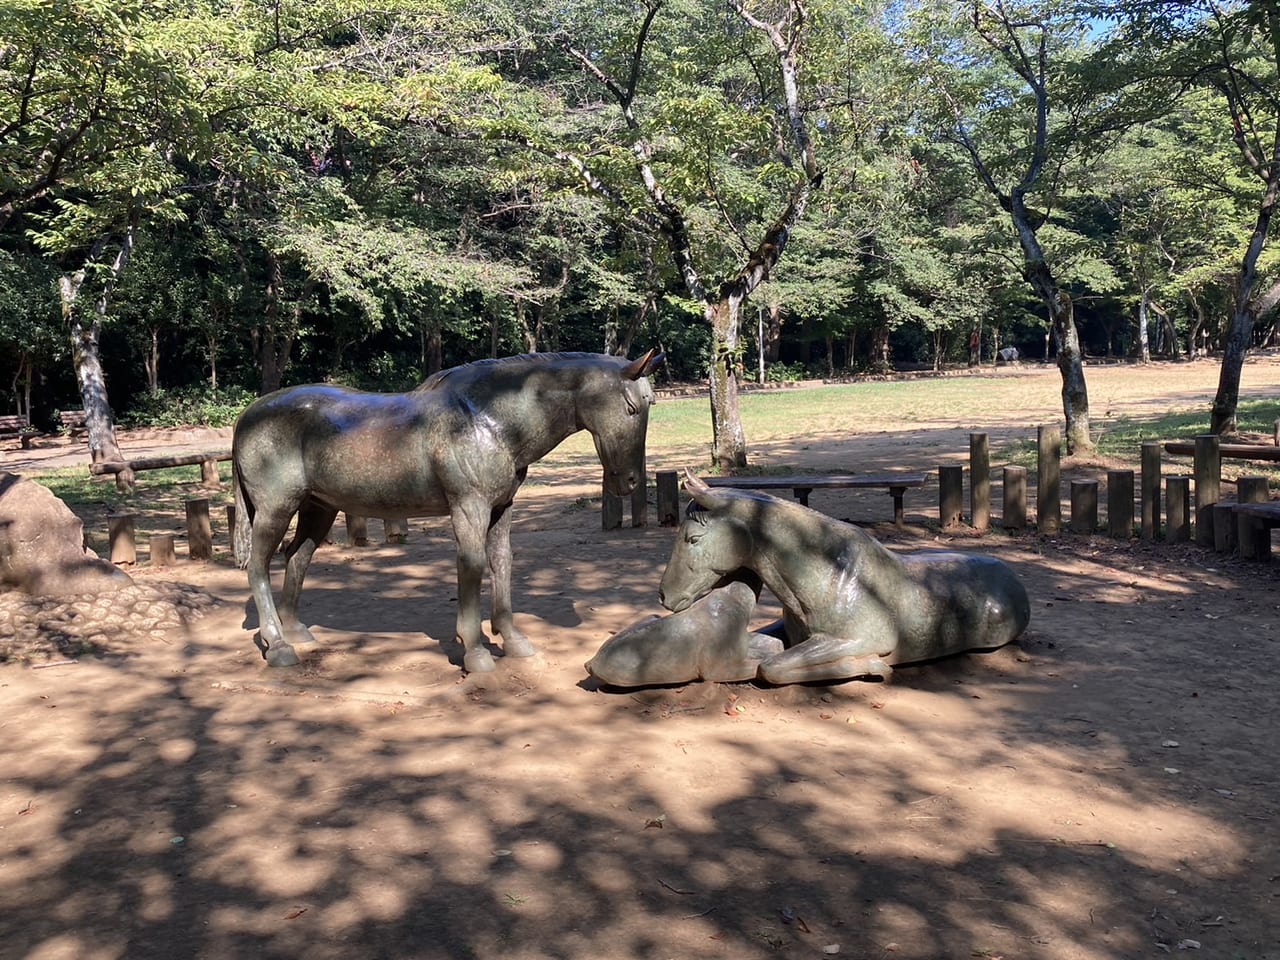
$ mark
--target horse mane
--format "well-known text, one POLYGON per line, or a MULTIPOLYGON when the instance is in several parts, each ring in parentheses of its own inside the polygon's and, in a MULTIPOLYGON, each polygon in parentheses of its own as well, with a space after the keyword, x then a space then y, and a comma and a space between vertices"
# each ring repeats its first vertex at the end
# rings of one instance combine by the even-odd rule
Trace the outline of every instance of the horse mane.
POLYGON ((437 388, 451 377, 492 367, 521 365, 538 366, 600 357, 600 355, 588 352, 563 351, 530 353, 495 358, 484 358, 441 370, 430 376, 415 388, 413 392, 424 392, 437 388))

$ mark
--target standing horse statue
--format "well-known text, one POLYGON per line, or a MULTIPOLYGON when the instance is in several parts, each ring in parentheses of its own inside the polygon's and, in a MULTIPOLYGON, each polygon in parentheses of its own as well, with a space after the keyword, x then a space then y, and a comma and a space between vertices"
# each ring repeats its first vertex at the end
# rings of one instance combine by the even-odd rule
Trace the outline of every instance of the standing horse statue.
POLYGON ((696 663, 700 676, 727 676, 742 672, 776 684, 876 675, 888 678, 895 663, 923 661, 968 650, 991 649, 1015 640, 1029 624, 1030 606, 1025 588, 1008 564, 989 556, 934 552, 897 555, 859 529, 794 503, 753 491, 711 487, 687 473, 685 485, 692 498, 660 585, 659 600, 674 613, 664 620, 645 621, 608 642, 587 669, 608 682, 619 683, 618 676, 645 676, 641 682, 684 682, 689 676, 655 679, 668 665, 696 663), (746 633, 737 612, 750 596, 734 583, 762 581, 784 606, 784 620, 756 634, 746 633), (664 657, 660 647, 673 637, 682 644, 691 632, 713 655, 664 657), (718 605, 698 614, 698 602, 709 595, 718 596, 718 605), (691 616, 702 628, 692 632, 682 622, 691 616), (779 637, 782 646, 770 652, 768 635, 779 637))
POLYGON ((299 595, 312 554, 327 535, 338 512, 383 517, 450 516, 457 544, 458 606, 456 632, 464 647, 464 669, 474 673, 495 669, 481 626, 481 582, 487 558, 492 584, 491 626, 501 636, 506 656, 522 657, 534 654, 531 641, 514 627, 511 600, 510 507, 529 467, 573 433, 585 429, 592 433, 608 492, 625 497, 644 479, 647 420, 654 393, 646 377, 664 358, 652 350, 637 360, 590 353, 534 354, 477 362, 443 370, 409 393, 380 394, 321 384, 286 388, 254 401, 240 416, 234 430, 232 452, 237 520, 235 558, 246 571, 259 617, 258 645, 270 666, 289 666, 299 662, 293 645, 315 643, 311 633, 298 619, 299 595), (286 571, 279 607, 272 596, 268 565, 296 514, 296 535, 285 549, 286 571))

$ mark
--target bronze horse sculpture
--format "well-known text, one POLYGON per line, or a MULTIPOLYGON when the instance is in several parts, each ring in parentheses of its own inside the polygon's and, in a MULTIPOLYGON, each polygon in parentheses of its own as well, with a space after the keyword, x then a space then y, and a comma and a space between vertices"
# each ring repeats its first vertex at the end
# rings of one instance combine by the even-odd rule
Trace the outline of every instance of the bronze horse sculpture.
POLYGON ((289 387, 258 399, 243 411, 234 428, 232 453, 237 522, 235 549, 237 562, 245 568, 259 617, 258 645, 270 666, 289 666, 300 662, 293 645, 315 642, 298 617, 299 596, 309 562, 340 512, 379 517, 450 516, 457 544, 458 603, 456 633, 465 648, 463 667, 472 673, 495 669, 481 626, 481 583, 487 559, 492 585, 491 623, 508 657, 532 656, 533 644, 514 626, 511 599, 510 507, 529 467, 575 431, 589 430, 604 468, 605 488, 618 496, 628 495, 643 478, 648 414, 655 395, 646 377, 663 359, 652 349, 637 360, 591 353, 534 354, 475 362, 441 371, 409 393, 379 394, 326 385, 289 387), (269 565, 296 514, 296 532, 284 551, 286 569, 279 607, 271 591, 269 565))
POLYGON ((1017 639, 1030 621, 1030 605, 1024 586, 1007 563, 989 556, 934 552, 895 554, 859 529, 792 502, 755 492, 724 487, 713 489, 689 473, 684 484, 692 497, 660 586, 659 599, 673 614, 638 623, 608 640, 586 668, 601 681, 617 685, 756 678, 780 684, 874 675, 888 677, 895 663, 923 661, 968 650, 993 649, 1017 639), (784 620, 752 633, 745 626, 761 583, 772 591, 784 607, 784 620))

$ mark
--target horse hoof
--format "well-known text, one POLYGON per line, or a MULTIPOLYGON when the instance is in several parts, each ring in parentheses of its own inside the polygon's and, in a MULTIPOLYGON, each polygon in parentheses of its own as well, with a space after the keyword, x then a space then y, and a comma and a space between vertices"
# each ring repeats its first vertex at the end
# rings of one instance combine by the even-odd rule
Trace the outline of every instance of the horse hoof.
POLYGON ((530 640, 525 635, 504 640, 503 649, 505 656, 515 658, 526 658, 532 656, 537 652, 530 640))
POLYGON ((481 648, 466 652, 464 659, 464 669, 469 673, 486 673, 495 671, 495 664, 492 656, 488 650, 481 648))
POLYGON ((295 650, 287 644, 277 644, 267 649, 263 655, 270 667, 286 667, 298 665, 300 660, 295 650))

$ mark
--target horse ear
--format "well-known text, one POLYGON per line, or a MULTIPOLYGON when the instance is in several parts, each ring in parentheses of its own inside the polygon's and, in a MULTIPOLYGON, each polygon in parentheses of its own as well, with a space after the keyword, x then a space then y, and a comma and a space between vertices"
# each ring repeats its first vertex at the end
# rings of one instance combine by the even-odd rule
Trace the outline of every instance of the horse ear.
POLYGON ((690 469, 686 466, 683 486, 693 499, 699 506, 709 509, 716 505, 721 500, 707 484, 694 474, 690 469))
POLYGON ((651 348, 647 353, 628 364, 623 370, 621 375, 624 379, 637 380, 646 375, 663 361, 665 354, 657 354, 655 348, 651 348))

